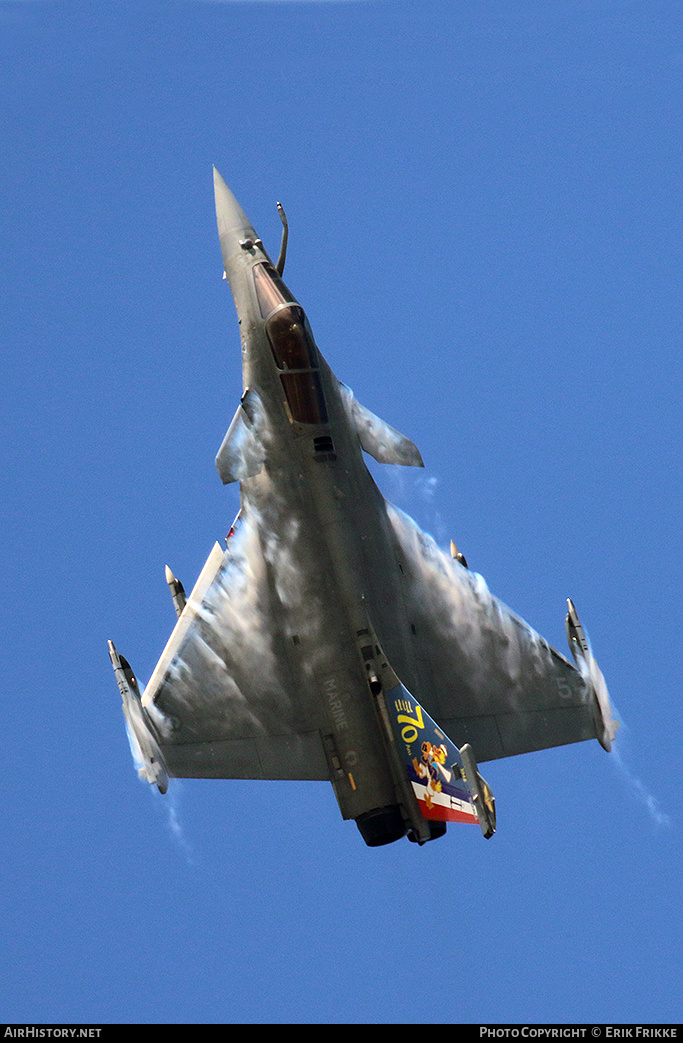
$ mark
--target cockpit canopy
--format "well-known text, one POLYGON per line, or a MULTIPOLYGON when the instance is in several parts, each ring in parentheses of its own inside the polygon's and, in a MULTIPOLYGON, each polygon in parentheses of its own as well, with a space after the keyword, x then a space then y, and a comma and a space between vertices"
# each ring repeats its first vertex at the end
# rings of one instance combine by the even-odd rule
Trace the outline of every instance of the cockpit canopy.
POLYGON ((278 309, 267 322, 266 329, 276 363, 279 369, 288 370, 314 369, 318 367, 317 349, 305 314, 299 305, 278 309))
POLYGON ((283 387, 290 419, 295 422, 309 424, 327 424, 327 411, 320 379, 318 351, 303 309, 299 306, 273 266, 268 263, 260 263, 253 267, 254 283, 262 317, 266 320, 266 332, 283 387))
POLYGON ((276 269, 268 261, 256 265, 252 268, 255 287, 262 318, 267 318, 273 310, 282 304, 288 302, 296 303, 294 296, 285 284, 276 269))

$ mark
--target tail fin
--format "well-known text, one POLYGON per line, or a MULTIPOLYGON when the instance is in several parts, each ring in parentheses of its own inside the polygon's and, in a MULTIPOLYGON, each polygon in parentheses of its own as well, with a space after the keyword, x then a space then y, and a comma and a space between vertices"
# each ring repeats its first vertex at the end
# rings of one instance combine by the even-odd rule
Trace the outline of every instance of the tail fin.
POLYGON ((495 801, 489 787, 478 771, 472 748, 466 744, 460 750, 437 725, 405 687, 400 683, 386 692, 385 700, 394 735, 396 751, 416 797, 421 814, 428 821, 479 823, 485 837, 490 839, 496 828, 495 801))

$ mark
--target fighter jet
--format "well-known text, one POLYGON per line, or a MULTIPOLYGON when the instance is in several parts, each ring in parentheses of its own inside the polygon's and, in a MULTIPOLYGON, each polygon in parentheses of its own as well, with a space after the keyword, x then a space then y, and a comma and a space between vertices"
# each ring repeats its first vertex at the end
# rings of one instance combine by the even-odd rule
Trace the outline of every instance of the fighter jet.
POLYGON ((608 750, 615 731, 607 690, 572 602, 568 602, 567 632, 574 665, 492 595, 454 543, 447 554, 408 517, 384 500, 365 464, 364 452, 385 464, 422 467, 422 457, 413 442, 364 407, 330 369, 316 343, 304 311, 283 280, 288 226, 282 207, 283 241, 276 264, 220 175, 214 170, 215 201, 224 272, 237 306, 243 363, 243 394, 215 460, 222 483, 239 482, 241 507, 223 546, 216 543, 189 597, 168 566, 165 573, 179 620, 143 693, 127 661, 109 644, 132 749, 141 776, 165 793, 169 777, 267 780, 325 780, 331 783, 343 818, 355 821, 366 844, 376 847, 406 837, 419 845, 444 835, 448 822, 478 823, 487 838, 496 828, 495 800, 477 765, 482 762, 595 738, 608 750))

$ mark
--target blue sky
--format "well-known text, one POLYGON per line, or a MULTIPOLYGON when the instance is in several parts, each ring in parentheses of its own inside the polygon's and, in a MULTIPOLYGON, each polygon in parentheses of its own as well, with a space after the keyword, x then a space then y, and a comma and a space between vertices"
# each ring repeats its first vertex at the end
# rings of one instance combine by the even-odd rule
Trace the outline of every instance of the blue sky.
POLYGON ((681 1020, 681 539, 680 105, 683 40, 679 6, 655 1, 348 2, 0 0, 2 379, 3 712, 2 1013, 9 1022, 664 1022, 681 1020), (215 540, 223 537, 236 509, 236 492, 222 487, 212 463, 241 393, 238 327, 221 265, 211 194, 214 162, 273 253, 279 241, 278 198, 290 217, 287 281, 302 302, 327 360, 363 403, 416 441, 427 464, 423 474, 373 467, 384 492, 443 543, 453 537, 492 590, 563 651, 565 597, 575 600, 624 725, 611 757, 594 742, 485 765, 497 799, 499 831, 490 842, 466 826, 421 849, 403 842, 371 851, 339 813, 329 785, 184 781, 160 798, 135 777, 105 643, 111 637, 146 681, 176 618, 163 577, 166 562, 190 588, 215 540))

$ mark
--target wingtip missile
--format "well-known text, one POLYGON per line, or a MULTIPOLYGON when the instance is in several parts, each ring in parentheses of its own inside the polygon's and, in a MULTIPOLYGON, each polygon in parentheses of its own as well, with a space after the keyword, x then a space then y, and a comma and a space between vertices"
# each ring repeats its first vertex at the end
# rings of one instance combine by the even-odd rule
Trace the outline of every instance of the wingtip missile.
POLYGON ((598 741, 607 752, 611 752, 611 745, 620 724, 615 718, 604 677, 592 652, 589 639, 582 626, 575 605, 571 599, 567 597, 567 606, 566 627, 568 643, 579 672, 591 687, 602 724, 598 734, 598 741))
POLYGON ((152 784, 156 784, 162 795, 167 792, 169 777, 159 746, 148 726, 137 680, 128 662, 117 650, 113 642, 108 640, 109 654, 123 702, 123 711, 130 747, 139 776, 152 784))
POLYGON ((125 701, 127 697, 133 696, 140 702, 141 696, 137 680, 133 671, 129 663, 117 650, 111 639, 108 643, 109 654, 117 681, 122 697, 125 701))
POLYGON ((579 619, 577 611, 573 602, 570 598, 567 598, 567 605, 568 611, 566 617, 566 627, 568 644, 574 658, 577 663, 581 660, 585 660, 590 653, 590 648, 588 640, 579 619))
POLYGON ((165 565, 165 577, 170 590, 176 612, 179 619, 185 607, 187 599, 183 585, 176 577, 168 565, 165 565))
POLYGON ((450 553, 452 558, 460 563, 464 568, 468 568, 467 562, 465 556, 458 550, 457 546, 452 539, 450 542, 450 553))

